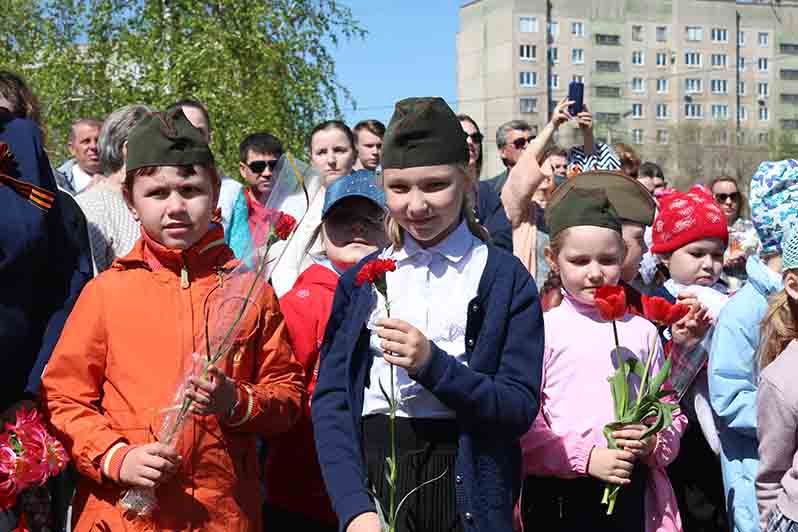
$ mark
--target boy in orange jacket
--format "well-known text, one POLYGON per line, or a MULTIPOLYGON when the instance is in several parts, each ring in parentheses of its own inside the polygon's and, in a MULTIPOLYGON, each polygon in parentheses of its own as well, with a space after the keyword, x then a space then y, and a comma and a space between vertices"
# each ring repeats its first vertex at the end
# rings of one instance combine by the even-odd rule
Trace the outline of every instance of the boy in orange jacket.
POLYGON ((209 370, 207 378, 192 377, 188 395, 192 400, 192 414, 171 446, 156 442, 165 406, 173 402, 175 391, 192 367, 191 353, 205 351, 205 321, 217 291, 235 281, 227 275, 238 263, 224 241, 221 227, 211 222, 220 184, 211 153, 199 132, 179 109, 167 116, 156 113, 142 120, 129 135, 124 193, 129 207, 142 225, 142 236, 132 251, 86 286, 67 324, 42 379, 42 402, 49 419, 63 440, 80 475, 74 502, 74 531, 104 530, 217 531, 253 532, 262 530, 261 501, 256 452, 256 435, 270 436, 288 430, 300 414, 304 393, 302 369, 291 353, 284 324, 272 289, 266 286, 244 321, 230 354, 209 370), (118 501, 130 487, 155 487, 158 507, 147 519, 125 514, 118 501))

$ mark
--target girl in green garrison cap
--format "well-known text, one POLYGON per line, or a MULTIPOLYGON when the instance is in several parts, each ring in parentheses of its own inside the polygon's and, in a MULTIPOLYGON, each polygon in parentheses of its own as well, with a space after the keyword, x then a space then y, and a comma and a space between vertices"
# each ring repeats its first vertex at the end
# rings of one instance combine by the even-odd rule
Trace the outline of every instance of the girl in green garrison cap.
POLYGON ((534 283, 519 260, 491 244, 483 228, 475 220, 469 203, 468 150, 465 134, 453 112, 441 98, 411 98, 398 102, 384 139, 382 184, 387 198, 389 247, 368 257, 341 277, 328 324, 312 409, 316 447, 325 482, 342 530, 377 532, 381 529, 370 487, 387 511, 390 492, 386 462, 395 443, 397 501, 422 483, 441 477, 408 498, 398 515, 397 530, 511 532, 513 503, 519 492, 521 459, 519 437, 528 429, 536 414, 543 341, 541 311, 534 283), (387 264, 389 269, 372 284, 369 273, 387 264), (396 419, 390 417, 391 403, 396 404, 396 419))
POLYGON ((169 114, 152 113, 142 118, 129 135, 123 193, 131 211, 141 223, 142 234, 132 251, 88 284, 80 296, 43 375, 41 393, 46 412, 80 473, 74 500, 73 531, 146 529, 164 531, 261 532, 261 501, 256 448, 257 435, 272 436, 289 429, 300 414, 304 391, 302 367, 294 360, 275 294, 266 285, 241 319, 230 354, 209 368, 206 375, 190 377, 186 397, 191 398, 191 414, 170 444, 156 440, 166 407, 173 403, 175 391, 194 367, 192 353, 205 352, 207 316, 218 308, 211 296, 221 293, 230 301, 242 298, 224 291, 242 279, 228 274, 239 265, 224 240, 221 226, 212 222, 220 184, 211 152, 202 136, 179 109, 169 114), (130 488, 154 488, 158 506, 148 518, 126 513, 118 502, 130 488))

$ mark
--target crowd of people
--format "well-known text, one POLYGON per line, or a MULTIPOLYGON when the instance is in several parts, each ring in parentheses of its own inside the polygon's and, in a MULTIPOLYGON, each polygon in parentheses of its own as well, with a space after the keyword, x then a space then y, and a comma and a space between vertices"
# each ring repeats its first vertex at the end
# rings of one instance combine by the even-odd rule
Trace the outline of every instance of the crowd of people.
POLYGON ((540 132, 517 119, 498 127, 495 140, 505 171, 482 180, 484 135, 474 118, 455 114, 441 98, 410 98, 397 102, 390 123, 325 121, 312 129, 307 142, 308 163, 295 159, 273 131, 250 132, 240 140, 238 177, 225 176, 214 162, 212 116, 201 102, 185 98, 161 111, 140 103, 120 108, 102 119, 76 117, 67 142, 72 159, 54 168, 47 155, 46 126, 33 90, 15 73, 0 71, 0 337, 4 343, 1 418, 11 424, 21 408, 37 408, 70 456, 70 470, 0 514, 0 530, 318 531, 377 532, 395 514, 394 531, 501 531, 798 532, 798 396, 789 391, 798 350, 798 197, 798 160, 764 161, 747 183, 730 176, 698 176, 689 191, 671 189, 660 165, 641 160, 630 146, 596 141, 589 108, 572 117, 563 99, 540 132), (617 398, 608 381, 620 371, 631 387, 631 401, 641 394, 650 373, 669 371, 660 399, 669 418, 617 423, 617 398), (221 293, 231 301, 249 300, 218 363, 198 367, 207 347, 209 319, 229 320, 237 307, 213 306, 221 293), (160 430, 178 387, 189 418, 172 439, 160 430), (150 516, 131 511, 125 496, 131 489, 153 490, 158 504, 150 516), (622 288, 623 305, 610 327, 598 295, 607 287, 622 288), (289 235, 263 240, 263 228, 278 212, 295 217, 289 235), (648 306, 660 301, 684 312, 670 323, 653 323, 648 306), (581 130, 581 145, 558 147, 555 132, 569 122, 581 130), (235 290, 261 269, 255 264, 269 264, 269 283, 257 291, 235 290), (608 512, 606 485, 616 490, 608 512))

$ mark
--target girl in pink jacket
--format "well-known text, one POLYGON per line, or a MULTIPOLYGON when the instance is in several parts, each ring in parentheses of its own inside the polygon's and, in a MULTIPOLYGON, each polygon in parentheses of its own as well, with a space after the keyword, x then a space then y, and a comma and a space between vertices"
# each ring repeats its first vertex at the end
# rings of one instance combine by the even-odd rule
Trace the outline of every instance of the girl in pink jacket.
MULTIPOLYGON (((641 440, 645 426, 632 425, 615 432, 620 449, 609 449, 602 428, 614 420, 614 408, 608 378, 615 370, 613 327, 600 317, 595 305, 595 292, 601 286, 618 284, 625 251, 617 215, 602 190, 573 189, 549 208, 551 241, 545 255, 553 271, 559 273, 564 291, 564 303, 545 314, 545 350, 539 414, 530 430, 522 439, 524 484, 521 503, 521 515, 524 526, 530 530, 619 532, 624 531, 668 532, 682 530, 674 494, 664 469, 678 453, 680 437, 687 420, 680 414, 675 415, 672 426, 654 436, 641 440), (612 515, 607 516, 607 507, 601 503, 606 483, 622 486, 612 515)), ((622 358, 635 357, 645 363, 652 345, 656 346, 653 372, 657 372, 663 362, 662 347, 655 327, 645 319, 627 313, 617 324, 622 358)))

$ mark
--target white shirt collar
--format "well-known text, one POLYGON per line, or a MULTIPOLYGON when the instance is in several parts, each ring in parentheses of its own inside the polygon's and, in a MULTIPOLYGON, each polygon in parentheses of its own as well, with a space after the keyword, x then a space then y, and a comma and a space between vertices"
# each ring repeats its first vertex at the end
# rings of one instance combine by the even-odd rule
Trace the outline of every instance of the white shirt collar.
POLYGON ((418 254, 439 255, 446 259, 453 264, 459 263, 478 243, 477 239, 470 231, 465 220, 459 224, 457 228, 442 241, 434 246, 427 248, 423 247, 405 231, 404 246, 399 250, 395 250, 392 246, 384 256, 390 256, 399 262, 411 259, 418 254))

